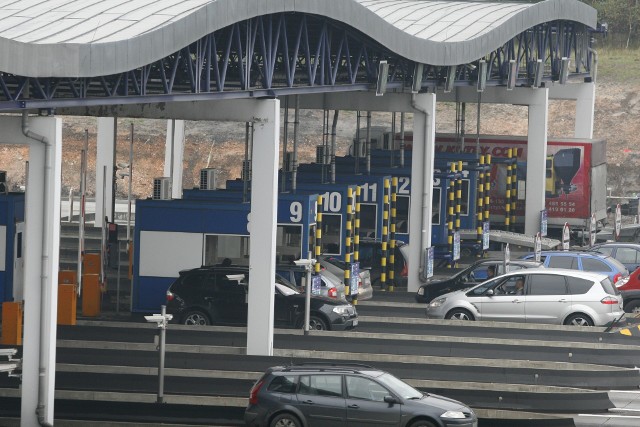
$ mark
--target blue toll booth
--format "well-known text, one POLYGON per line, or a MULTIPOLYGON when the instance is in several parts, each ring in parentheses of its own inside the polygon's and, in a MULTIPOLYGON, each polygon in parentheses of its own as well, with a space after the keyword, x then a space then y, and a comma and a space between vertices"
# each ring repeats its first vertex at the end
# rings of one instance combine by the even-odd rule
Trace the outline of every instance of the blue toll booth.
MULTIPOLYGON (((345 248, 346 225, 348 217, 348 193, 350 188, 353 195, 354 205, 350 209, 354 213, 355 205, 355 195, 356 185, 339 183, 340 184, 323 184, 302 182, 297 184, 296 194, 311 195, 317 195, 322 196, 323 202, 319 208, 323 215, 322 228, 322 246, 321 253, 328 255, 333 255, 344 260, 345 248)), ((239 190, 243 188, 243 182, 240 180, 233 180, 226 183, 227 190, 239 190)))
MULTIPOLYGON (((242 195, 216 190, 195 190, 186 192, 187 199, 165 200, 140 200, 136 202, 136 214, 132 302, 132 311, 137 312, 150 312, 158 309, 166 300, 166 290, 182 270, 221 263, 228 258, 234 264, 249 265, 249 234, 252 212, 250 203, 241 203, 242 195)), ((306 256, 315 236, 316 195, 282 195, 278 201, 277 262, 286 262, 306 256)), ((260 209, 253 209, 254 214, 259 214, 260 209)))
POLYGON ((23 284, 24 244, 25 194, 21 192, 19 193, 10 193, 0 194, 0 303, 14 301, 16 293, 22 295, 23 284))
MULTIPOLYGON (((360 187, 360 237, 372 238, 380 240, 382 235, 384 215, 383 214, 385 207, 384 201, 385 191, 385 180, 387 180, 387 191, 388 201, 390 204, 391 198, 391 191, 392 175, 356 175, 345 173, 341 168, 337 168, 336 181, 337 184, 353 184, 360 187)), ((322 166, 314 164, 308 165, 301 165, 297 175, 299 183, 310 183, 319 182, 320 178, 319 172, 322 166)))

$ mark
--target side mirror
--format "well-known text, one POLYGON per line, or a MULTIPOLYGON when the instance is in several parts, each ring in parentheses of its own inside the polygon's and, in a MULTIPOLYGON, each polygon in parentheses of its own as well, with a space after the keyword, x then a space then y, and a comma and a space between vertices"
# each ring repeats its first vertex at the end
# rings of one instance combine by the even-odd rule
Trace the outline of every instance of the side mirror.
POLYGON ((400 403, 396 398, 390 395, 386 395, 383 400, 384 400, 385 403, 391 404, 395 404, 400 403))
POLYGON ((485 293, 486 296, 493 296, 494 294, 494 290, 492 289, 488 289, 485 293))

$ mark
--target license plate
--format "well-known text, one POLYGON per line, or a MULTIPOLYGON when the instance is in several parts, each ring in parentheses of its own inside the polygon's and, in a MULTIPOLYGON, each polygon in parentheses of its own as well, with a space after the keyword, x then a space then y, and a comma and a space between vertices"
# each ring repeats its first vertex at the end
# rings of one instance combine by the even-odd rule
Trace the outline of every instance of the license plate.
POLYGON ((354 319, 352 322, 353 327, 354 326, 357 326, 358 324, 358 319, 354 319))

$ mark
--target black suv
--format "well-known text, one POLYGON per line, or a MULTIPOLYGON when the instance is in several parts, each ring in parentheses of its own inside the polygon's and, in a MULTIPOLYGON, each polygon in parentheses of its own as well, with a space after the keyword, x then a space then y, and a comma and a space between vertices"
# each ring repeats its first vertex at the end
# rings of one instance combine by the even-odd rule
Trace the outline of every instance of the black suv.
POLYGON ((246 425, 252 427, 278 427, 329 426, 334 427, 379 425, 403 427, 477 427, 477 417, 469 407, 457 401, 441 396, 420 392, 393 375, 366 365, 348 364, 335 365, 328 363, 310 364, 272 367, 253 385, 244 417, 246 425))
MULTIPOLYGON (((166 292, 167 306, 167 313, 173 314, 175 322, 190 325, 230 324, 246 325, 248 310, 248 288, 249 268, 242 266, 208 266, 183 271, 166 292)), ((358 320, 355 308, 346 302, 325 297, 312 295, 310 309, 310 328, 318 330, 342 330, 351 329, 357 325, 358 320)), ((294 286, 281 276, 276 274, 275 280, 274 325, 280 327, 301 328, 303 324, 305 304, 305 295, 300 293, 294 286)))

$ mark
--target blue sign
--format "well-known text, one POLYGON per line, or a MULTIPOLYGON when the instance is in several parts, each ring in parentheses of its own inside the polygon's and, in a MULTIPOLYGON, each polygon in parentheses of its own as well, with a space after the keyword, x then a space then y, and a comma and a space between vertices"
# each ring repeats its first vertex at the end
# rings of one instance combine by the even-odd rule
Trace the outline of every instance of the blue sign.
POLYGON ((351 264, 350 269, 350 294, 353 295, 357 295, 358 291, 359 271, 360 273, 359 266, 359 262, 355 262, 351 264))
POLYGON ((483 250, 487 250, 489 249, 490 241, 490 224, 487 220, 487 222, 483 222, 483 239, 482 248, 483 250))
POLYGON ((311 294, 314 295, 320 295, 321 293, 321 285, 322 281, 320 275, 313 275, 312 277, 311 290, 311 294))
POLYGON ((541 210, 540 221, 540 230, 541 237, 545 237, 547 236, 548 222, 548 213, 546 209, 541 210))
POLYGON ((453 261, 456 261, 460 259, 460 233, 461 232, 457 231, 454 233, 453 250, 453 261))
POLYGON ((434 271, 434 260, 435 252, 434 247, 431 247, 427 248, 427 260, 426 264, 427 272, 427 278, 429 278, 433 277, 434 271))

